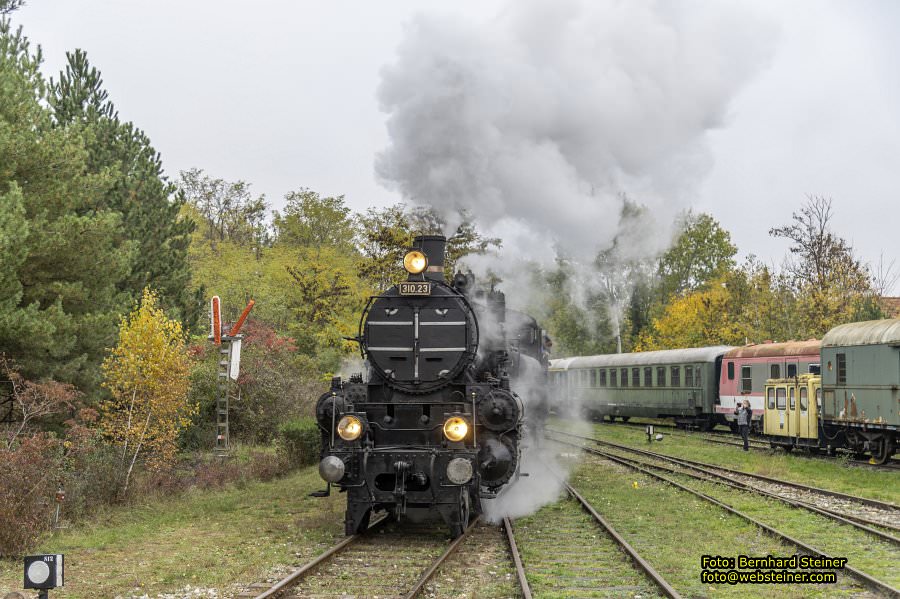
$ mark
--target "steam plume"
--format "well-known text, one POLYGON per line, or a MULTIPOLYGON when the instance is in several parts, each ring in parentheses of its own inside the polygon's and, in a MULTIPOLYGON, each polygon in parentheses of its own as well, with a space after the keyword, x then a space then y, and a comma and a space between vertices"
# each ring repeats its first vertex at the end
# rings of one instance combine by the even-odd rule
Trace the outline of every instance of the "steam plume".
MULTIPOLYGON (((482 231, 503 238, 505 257, 489 266, 502 277, 510 306, 537 295, 520 276, 524 260, 548 266, 558 252, 584 267, 572 269, 582 278, 572 289, 586 298, 605 286, 590 267, 599 252, 614 250, 607 258, 623 265, 659 255, 671 241, 674 216, 685 207, 711 164, 707 133, 726 124, 730 100, 768 60, 773 46, 772 29, 740 5, 727 2, 658 2, 651 0, 526 0, 513 2, 491 21, 479 23, 452 16, 418 16, 408 25, 395 62, 383 69, 378 97, 386 118, 390 144, 376 159, 376 176, 412 204, 433 207, 454 231, 464 210, 482 231), (637 214, 627 209, 625 195, 646 208, 637 214)), ((508 490, 488 511, 490 516, 521 515, 556 497, 557 480, 527 477, 508 490)), ((617 313, 628 300, 620 296, 610 300, 612 310, 617 313)), ((535 456, 524 456, 526 470, 535 456)), ((478 270, 478 258, 468 261, 478 270)))
MULTIPOLYGON (((502 234, 507 247, 533 258, 534 248, 560 246, 567 254, 586 255, 607 248, 620 230, 624 192, 663 216, 656 221, 670 224, 712 162, 705 133, 724 124, 730 99, 769 56, 771 31, 739 5, 726 3, 670 3, 647 0, 526 2, 516 1, 486 24, 451 16, 418 16, 408 25, 394 64, 384 67, 378 97, 387 118, 390 145, 376 158, 376 173, 385 184, 399 191, 408 202, 436 207, 454 230, 463 209, 484 229, 502 234)), ((665 234, 643 237, 638 253, 659 252, 670 240, 665 234)))

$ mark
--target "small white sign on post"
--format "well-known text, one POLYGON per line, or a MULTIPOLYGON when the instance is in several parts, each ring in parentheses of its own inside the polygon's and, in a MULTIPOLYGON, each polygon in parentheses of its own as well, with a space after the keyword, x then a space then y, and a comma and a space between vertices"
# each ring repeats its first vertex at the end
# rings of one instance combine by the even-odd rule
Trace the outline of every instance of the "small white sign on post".
POLYGON ((229 368, 229 378, 236 381, 239 375, 239 371, 241 347, 242 340, 239 338, 231 340, 231 353, 230 358, 231 360, 229 368))

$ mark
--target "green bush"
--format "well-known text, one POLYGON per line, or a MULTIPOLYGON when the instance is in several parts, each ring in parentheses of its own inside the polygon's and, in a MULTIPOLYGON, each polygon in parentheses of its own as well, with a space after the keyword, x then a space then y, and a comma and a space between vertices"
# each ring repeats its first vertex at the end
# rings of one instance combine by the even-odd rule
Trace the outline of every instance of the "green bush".
POLYGON ((285 422, 279 428, 278 434, 281 450, 285 453, 288 463, 293 467, 298 467, 314 463, 319 459, 321 436, 315 418, 300 418, 285 422))

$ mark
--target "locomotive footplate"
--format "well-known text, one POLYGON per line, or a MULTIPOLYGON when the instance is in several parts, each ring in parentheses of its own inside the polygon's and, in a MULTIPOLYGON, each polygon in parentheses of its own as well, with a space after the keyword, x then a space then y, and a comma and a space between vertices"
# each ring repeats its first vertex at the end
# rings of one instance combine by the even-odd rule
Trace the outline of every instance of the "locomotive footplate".
POLYGON ((477 498, 476 454, 474 450, 448 450, 436 448, 417 450, 376 449, 334 454, 346 464, 346 475, 337 484, 347 492, 348 503, 345 523, 347 534, 351 534, 366 526, 371 511, 386 510, 395 518, 407 517, 417 520, 436 510, 449 523, 459 518, 459 505, 477 498))

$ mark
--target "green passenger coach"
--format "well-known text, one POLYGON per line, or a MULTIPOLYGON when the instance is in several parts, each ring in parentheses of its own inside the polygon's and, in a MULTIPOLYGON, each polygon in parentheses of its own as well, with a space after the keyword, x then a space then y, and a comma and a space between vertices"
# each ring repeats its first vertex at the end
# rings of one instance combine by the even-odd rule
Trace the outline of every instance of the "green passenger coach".
POLYGON ((822 413, 826 433, 831 445, 845 446, 859 453, 871 453, 876 462, 886 462, 896 450, 897 432, 900 427, 900 318, 846 324, 835 327, 824 336, 821 353, 823 400, 822 413))
POLYGON ((631 417, 674 418, 676 423, 707 428, 724 421, 715 409, 719 402, 718 386, 722 357, 732 347, 728 346, 709 347, 576 357, 552 360, 550 366, 550 381, 555 389, 557 398, 563 405, 591 416, 627 420, 631 417))

